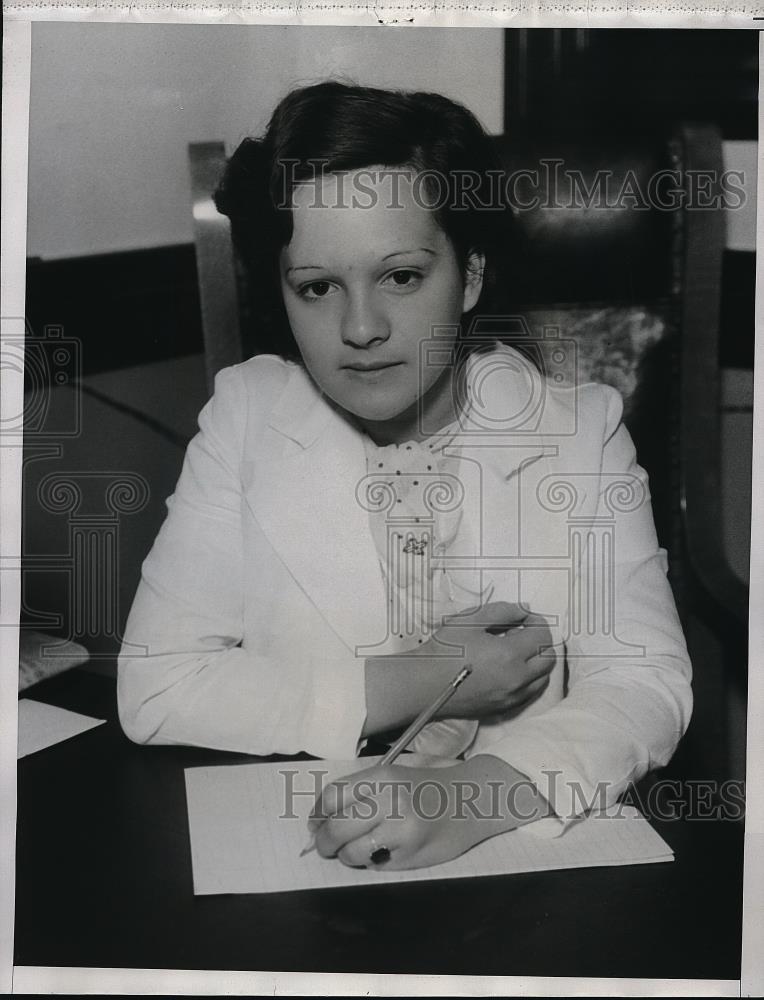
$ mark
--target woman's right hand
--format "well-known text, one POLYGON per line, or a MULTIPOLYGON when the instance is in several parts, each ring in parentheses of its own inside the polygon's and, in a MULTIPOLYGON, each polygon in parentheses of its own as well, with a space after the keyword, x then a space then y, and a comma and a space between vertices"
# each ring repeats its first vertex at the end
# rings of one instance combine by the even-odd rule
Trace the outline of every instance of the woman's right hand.
POLYGON ((450 618, 417 652, 432 660, 434 666, 449 677, 456 674, 460 666, 469 665, 472 670, 470 677, 456 691, 443 708, 442 715, 453 718, 480 718, 519 709, 538 698, 548 686, 550 674, 556 662, 550 629, 542 616, 533 614, 521 605, 504 602, 493 602, 450 618), (463 649, 460 656, 449 655, 443 644, 463 649))

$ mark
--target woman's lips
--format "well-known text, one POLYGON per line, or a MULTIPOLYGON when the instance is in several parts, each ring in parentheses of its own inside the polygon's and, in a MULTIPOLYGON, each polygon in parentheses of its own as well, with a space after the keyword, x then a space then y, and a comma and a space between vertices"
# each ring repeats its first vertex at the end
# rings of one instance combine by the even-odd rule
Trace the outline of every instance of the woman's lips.
POLYGON ((344 366, 346 370, 356 375, 367 377, 378 375, 401 365, 398 361, 389 363, 372 366, 354 366, 350 365, 344 366))

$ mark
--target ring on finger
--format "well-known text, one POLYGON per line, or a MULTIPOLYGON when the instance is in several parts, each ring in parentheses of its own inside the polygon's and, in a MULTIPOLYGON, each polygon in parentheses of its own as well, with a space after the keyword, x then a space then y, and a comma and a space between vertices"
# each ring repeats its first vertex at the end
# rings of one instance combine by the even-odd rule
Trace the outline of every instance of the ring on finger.
POLYGON ((391 857, 391 852, 389 848, 383 845, 377 843, 373 835, 369 835, 372 849, 369 854, 369 859, 374 866, 382 865, 390 861, 391 857))

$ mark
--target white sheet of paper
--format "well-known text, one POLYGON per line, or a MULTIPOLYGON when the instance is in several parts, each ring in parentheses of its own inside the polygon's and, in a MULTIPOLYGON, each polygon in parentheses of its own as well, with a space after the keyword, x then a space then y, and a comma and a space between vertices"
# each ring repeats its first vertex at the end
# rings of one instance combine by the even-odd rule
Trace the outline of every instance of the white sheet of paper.
POLYGON ((195 894, 257 893, 515 873, 554 869, 648 863, 673 860, 672 850, 633 807, 622 807, 616 816, 593 816, 570 827, 561 838, 548 839, 517 831, 491 838, 455 860, 433 867, 400 872, 349 868, 334 860, 321 858, 315 851, 299 857, 307 839, 306 819, 315 798, 316 786, 363 768, 362 761, 345 762, 316 761, 293 763, 229 765, 186 769, 185 776, 195 894), (316 779, 310 771, 320 772, 316 779))
POLYGON ((18 703, 18 745, 17 758, 21 758, 80 734, 104 723, 104 720, 94 718, 26 698, 21 698, 18 703))

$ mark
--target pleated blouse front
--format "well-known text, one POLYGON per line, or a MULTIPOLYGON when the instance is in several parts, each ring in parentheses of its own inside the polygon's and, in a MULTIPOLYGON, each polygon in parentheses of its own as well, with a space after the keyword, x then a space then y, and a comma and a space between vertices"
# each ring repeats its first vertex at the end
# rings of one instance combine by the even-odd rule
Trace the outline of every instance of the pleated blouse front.
MULTIPOLYGON (((371 533, 375 543, 386 588, 389 620, 387 652, 392 655, 413 650, 441 627, 445 618, 480 605, 485 598, 480 590, 479 575, 465 574, 463 562, 458 573, 435 561, 450 556, 468 557, 476 553, 474 534, 460 500, 462 487, 459 475, 460 458, 448 450, 460 426, 456 421, 426 440, 379 446, 364 434, 368 474, 372 477, 380 505, 369 513, 371 533)), ((478 727, 475 720, 445 719, 429 724, 411 746, 418 752, 456 757, 472 743, 478 727)), ((459 671, 455 660, 454 675, 459 671)))

